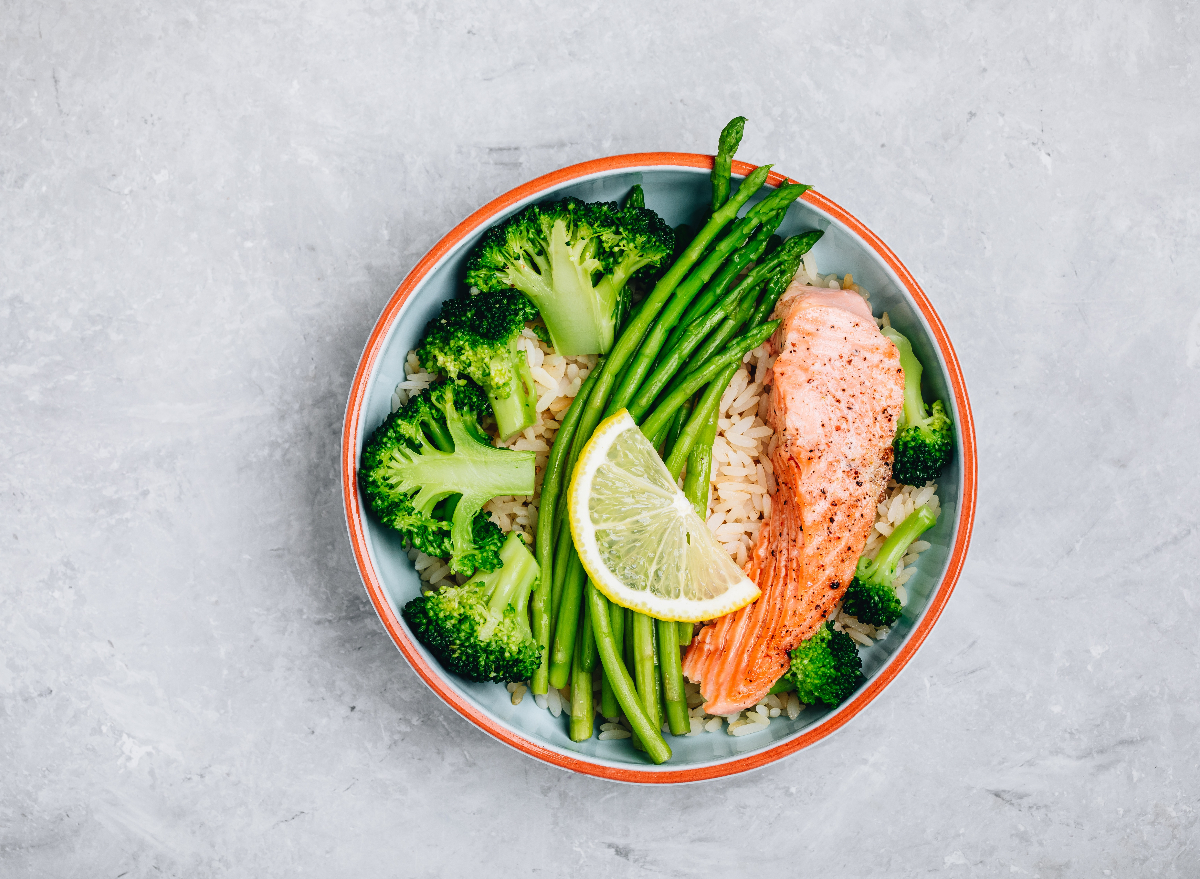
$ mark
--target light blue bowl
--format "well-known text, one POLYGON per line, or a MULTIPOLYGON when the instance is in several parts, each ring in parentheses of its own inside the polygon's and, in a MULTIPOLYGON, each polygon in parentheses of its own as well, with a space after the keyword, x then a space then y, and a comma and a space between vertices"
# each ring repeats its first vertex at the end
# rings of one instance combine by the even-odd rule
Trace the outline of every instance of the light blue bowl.
MULTIPOLYGON (((420 581, 398 535, 365 513, 354 476, 362 443, 389 413, 392 391, 404 377, 404 360, 443 301, 461 291, 465 260, 485 230, 530 203, 572 195, 587 201, 621 201, 635 183, 644 187, 646 203, 671 225, 704 223, 709 209, 711 157, 688 154, 645 154, 610 158, 574 166, 523 185, 486 206, 455 228, 419 263, 396 291, 371 335, 352 388, 343 437, 343 490, 349 531, 364 583, 386 628, 418 673, 448 704, 495 737, 531 755, 569 769, 618 780, 645 782, 680 782, 722 776, 764 765, 828 735, 865 707, 899 671, 926 636, 948 598, 963 563, 973 519, 975 495, 974 436, 968 400, 956 357, 938 317, 913 278, 883 243, 841 208, 813 191, 792 206, 778 232, 784 237, 814 228, 825 232, 813 251, 820 272, 853 273, 856 282, 869 290, 875 315, 888 311, 892 324, 909 338, 924 366, 927 387, 950 406, 958 431, 958 453, 938 480, 942 511, 937 525, 922 537, 933 545, 921 556, 917 573, 907 584, 909 599, 903 615, 886 639, 861 651, 866 682, 838 709, 808 707, 794 720, 778 717, 764 731, 736 738, 721 731, 667 739, 674 753, 669 762, 655 767, 626 740, 572 742, 567 735, 567 716, 553 717, 529 696, 515 707, 503 685, 471 683, 446 672, 407 629, 399 614, 402 605, 419 594, 420 581)), ((748 173, 752 166, 735 163, 735 179, 748 173)), ((769 185, 783 182, 776 174, 769 185)))

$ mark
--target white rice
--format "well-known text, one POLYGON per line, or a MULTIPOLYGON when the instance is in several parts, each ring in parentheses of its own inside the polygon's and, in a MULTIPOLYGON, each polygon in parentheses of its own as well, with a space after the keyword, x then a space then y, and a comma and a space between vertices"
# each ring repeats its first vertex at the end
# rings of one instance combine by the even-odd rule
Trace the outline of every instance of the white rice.
MULTIPOLYGON (((774 431, 763 421, 769 402, 764 386, 772 360, 765 345, 749 352, 721 399, 710 489, 708 527, 736 563, 745 566, 776 488, 770 454, 774 448, 774 431)), ((535 493, 530 497, 496 497, 483 507, 502 530, 519 530, 533 547, 542 478, 549 453, 563 415, 597 361, 597 356, 565 357, 556 354, 529 329, 524 330, 517 346, 526 352, 538 394, 538 422, 505 445, 510 448, 535 451, 535 493)), ((767 696, 749 710, 726 717, 705 714, 698 684, 685 681, 692 735, 725 729, 728 735, 743 736, 767 729, 774 718, 794 720, 805 707, 794 693, 767 696)), ((900 485, 891 480, 877 509, 876 520, 863 553, 872 559, 891 530, 919 505, 928 504, 936 515, 940 506, 934 481, 920 487, 900 485)), ((464 576, 452 577, 446 564, 413 549, 408 554, 428 591, 465 580, 464 576)), ((843 612, 839 603, 832 614, 833 626, 866 648, 889 634, 889 628, 870 626, 843 612)), ((849 276, 820 275, 810 251, 795 278, 802 283, 834 289, 852 289, 869 302, 869 293, 849 276)), ((415 351, 408 352, 404 378, 391 398, 393 411, 405 403, 411 393, 427 388, 436 376, 422 370, 415 351)), ((894 585, 903 606, 909 600, 905 584, 915 575, 918 556, 931 545, 925 541, 915 541, 904 558, 894 585)), ((535 696, 535 703, 557 717, 569 706, 569 689, 551 690, 544 696, 535 696)), ((601 723, 600 741, 630 738, 631 734, 626 718, 601 723)), ((513 705, 523 700, 528 684, 508 684, 513 705)), ((890 325, 886 313, 876 323, 890 325)))

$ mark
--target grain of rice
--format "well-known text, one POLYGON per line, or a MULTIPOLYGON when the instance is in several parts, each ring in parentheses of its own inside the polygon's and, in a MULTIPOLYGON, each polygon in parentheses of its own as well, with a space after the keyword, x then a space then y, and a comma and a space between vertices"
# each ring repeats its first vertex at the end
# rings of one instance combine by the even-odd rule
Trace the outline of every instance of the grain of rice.
POLYGON ((870 646, 874 643, 871 638, 859 631, 854 629, 845 629, 846 633, 851 639, 864 646, 870 646))
POLYGON ((598 741, 621 740, 631 738, 631 733, 623 729, 615 729, 601 732, 598 737, 598 741))
POLYGON ((795 693, 788 694, 786 711, 790 720, 795 720, 800 713, 801 707, 798 697, 795 693))

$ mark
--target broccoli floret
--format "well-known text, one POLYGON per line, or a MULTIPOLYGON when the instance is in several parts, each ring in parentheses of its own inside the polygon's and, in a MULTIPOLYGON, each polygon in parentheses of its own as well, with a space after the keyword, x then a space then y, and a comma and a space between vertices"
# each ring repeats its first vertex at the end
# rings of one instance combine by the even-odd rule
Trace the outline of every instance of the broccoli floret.
POLYGON ((788 675, 795 687, 799 701, 809 704, 823 702, 832 706, 840 704, 862 681, 861 662, 855 643, 846 633, 835 630, 828 620, 814 635, 790 651, 791 666, 788 675))
POLYGON ((904 406, 893 445, 894 456, 893 475, 897 482, 908 485, 921 485, 934 478, 951 458, 954 448, 954 427, 941 401, 936 401, 928 412, 922 396, 921 387, 922 366, 915 355, 908 339, 890 327, 881 330, 897 347, 905 379, 904 406))
POLYGON ((501 566, 497 571, 477 573, 460 586, 447 587, 414 599, 404 606, 402 613, 418 639, 430 649, 448 670, 474 681, 524 681, 529 679, 541 664, 541 649, 532 636, 527 609, 529 598, 538 581, 539 566, 516 532, 511 532, 499 552, 501 566))
POLYGON ((636 272, 669 259, 673 252, 673 232, 657 214, 636 204, 636 199, 623 208, 608 202, 588 203, 571 196, 557 201, 528 207, 488 230, 468 261, 466 282, 482 291, 513 287, 528 295, 539 310, 557 353, 568 356, 607 353, 613 343, 616 329, 628 306, 627 283, 636 272))
POLYGON ((899 563, 912 543, 925 531, 936 523, 936 517, 927 506, 921 506, 912 512, 893 531, 879 549, 874 560, 863 557, 859 559, 854 578, 845 595, 843 609, 861 621, 874 626, 890 626, 899 618, 902 607, 893 585, 899 563))
POLYGON ((515 346, 524 324, 538 316, 537 310, 527 297, 514 290, 499 289, 444 301, 438 316, 428 324, 424 338, 417 350, 420 361, 426 369, 445 372, 453 378, 466 375, 483 387, 488 396, 501 438, 505 440, 536 422, 536 391, 526 354, 515 346))
POLYGON ((454 573, 494 570, 500 563, 501 533, 481 509, 495 495, 531 495, 534 488, 534 453, 494 448, 477 422, 489 407, 483 391, 464 380, 442 380, 414 397, 399 410, 388 417, 363 446, 358 478, 368 505, 385 525, 395 528, 416 548, 431 556, 447 558, 454 573))

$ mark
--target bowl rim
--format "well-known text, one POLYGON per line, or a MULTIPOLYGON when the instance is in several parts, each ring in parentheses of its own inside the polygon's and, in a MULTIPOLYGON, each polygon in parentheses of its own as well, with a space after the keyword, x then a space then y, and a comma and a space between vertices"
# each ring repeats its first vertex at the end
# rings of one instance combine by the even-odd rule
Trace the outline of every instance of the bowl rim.
MULTIPOLYGON (((801 734, 759 751, 717 763, 674 769, 653 769, 592 763, 582 755, 563 754, 497 722, 461 696, 442 679, 443 672, 424 660, 388 601, 368 551, 356 476, 360 424, 370 379, 389 334, 409 296, 432 269, 464 239, 511 206, 557 186, 601 173, 642 168, 686 168, 708 170, 714 165, 712 155, 672 152, 622 154, 571 165, 535 178, 495 198, 456 225, 421 258, 395 290, 372 329, 353 378, 343 425, 341 448, 341 473, 344 513, 356 564, 375 611, 392 639, 419 677, 449 706, 492 737, 532 757, 571 771, 617 781, 660 784, 690 782, 729 776, 767 765, 824 739, 850 721, 891 683, 919 648, 941 614, 962 572, 975 517, 977 470, 975 430, 961 365, 942 322, 920 285, 891 249, 852 214, 815 190, 806 191, 800 198, 844 224, 881 258, 896 275, 926 321, 941 354, 957 407, 957 427, 963 453, 958 526, 944 575, 904 644, 854 698, 801 734)), ((747 176, 756 166, 735 159, 732 173, 747 176)), ((766 182, 774 187, 793 180, 772 171, 766 182)))

